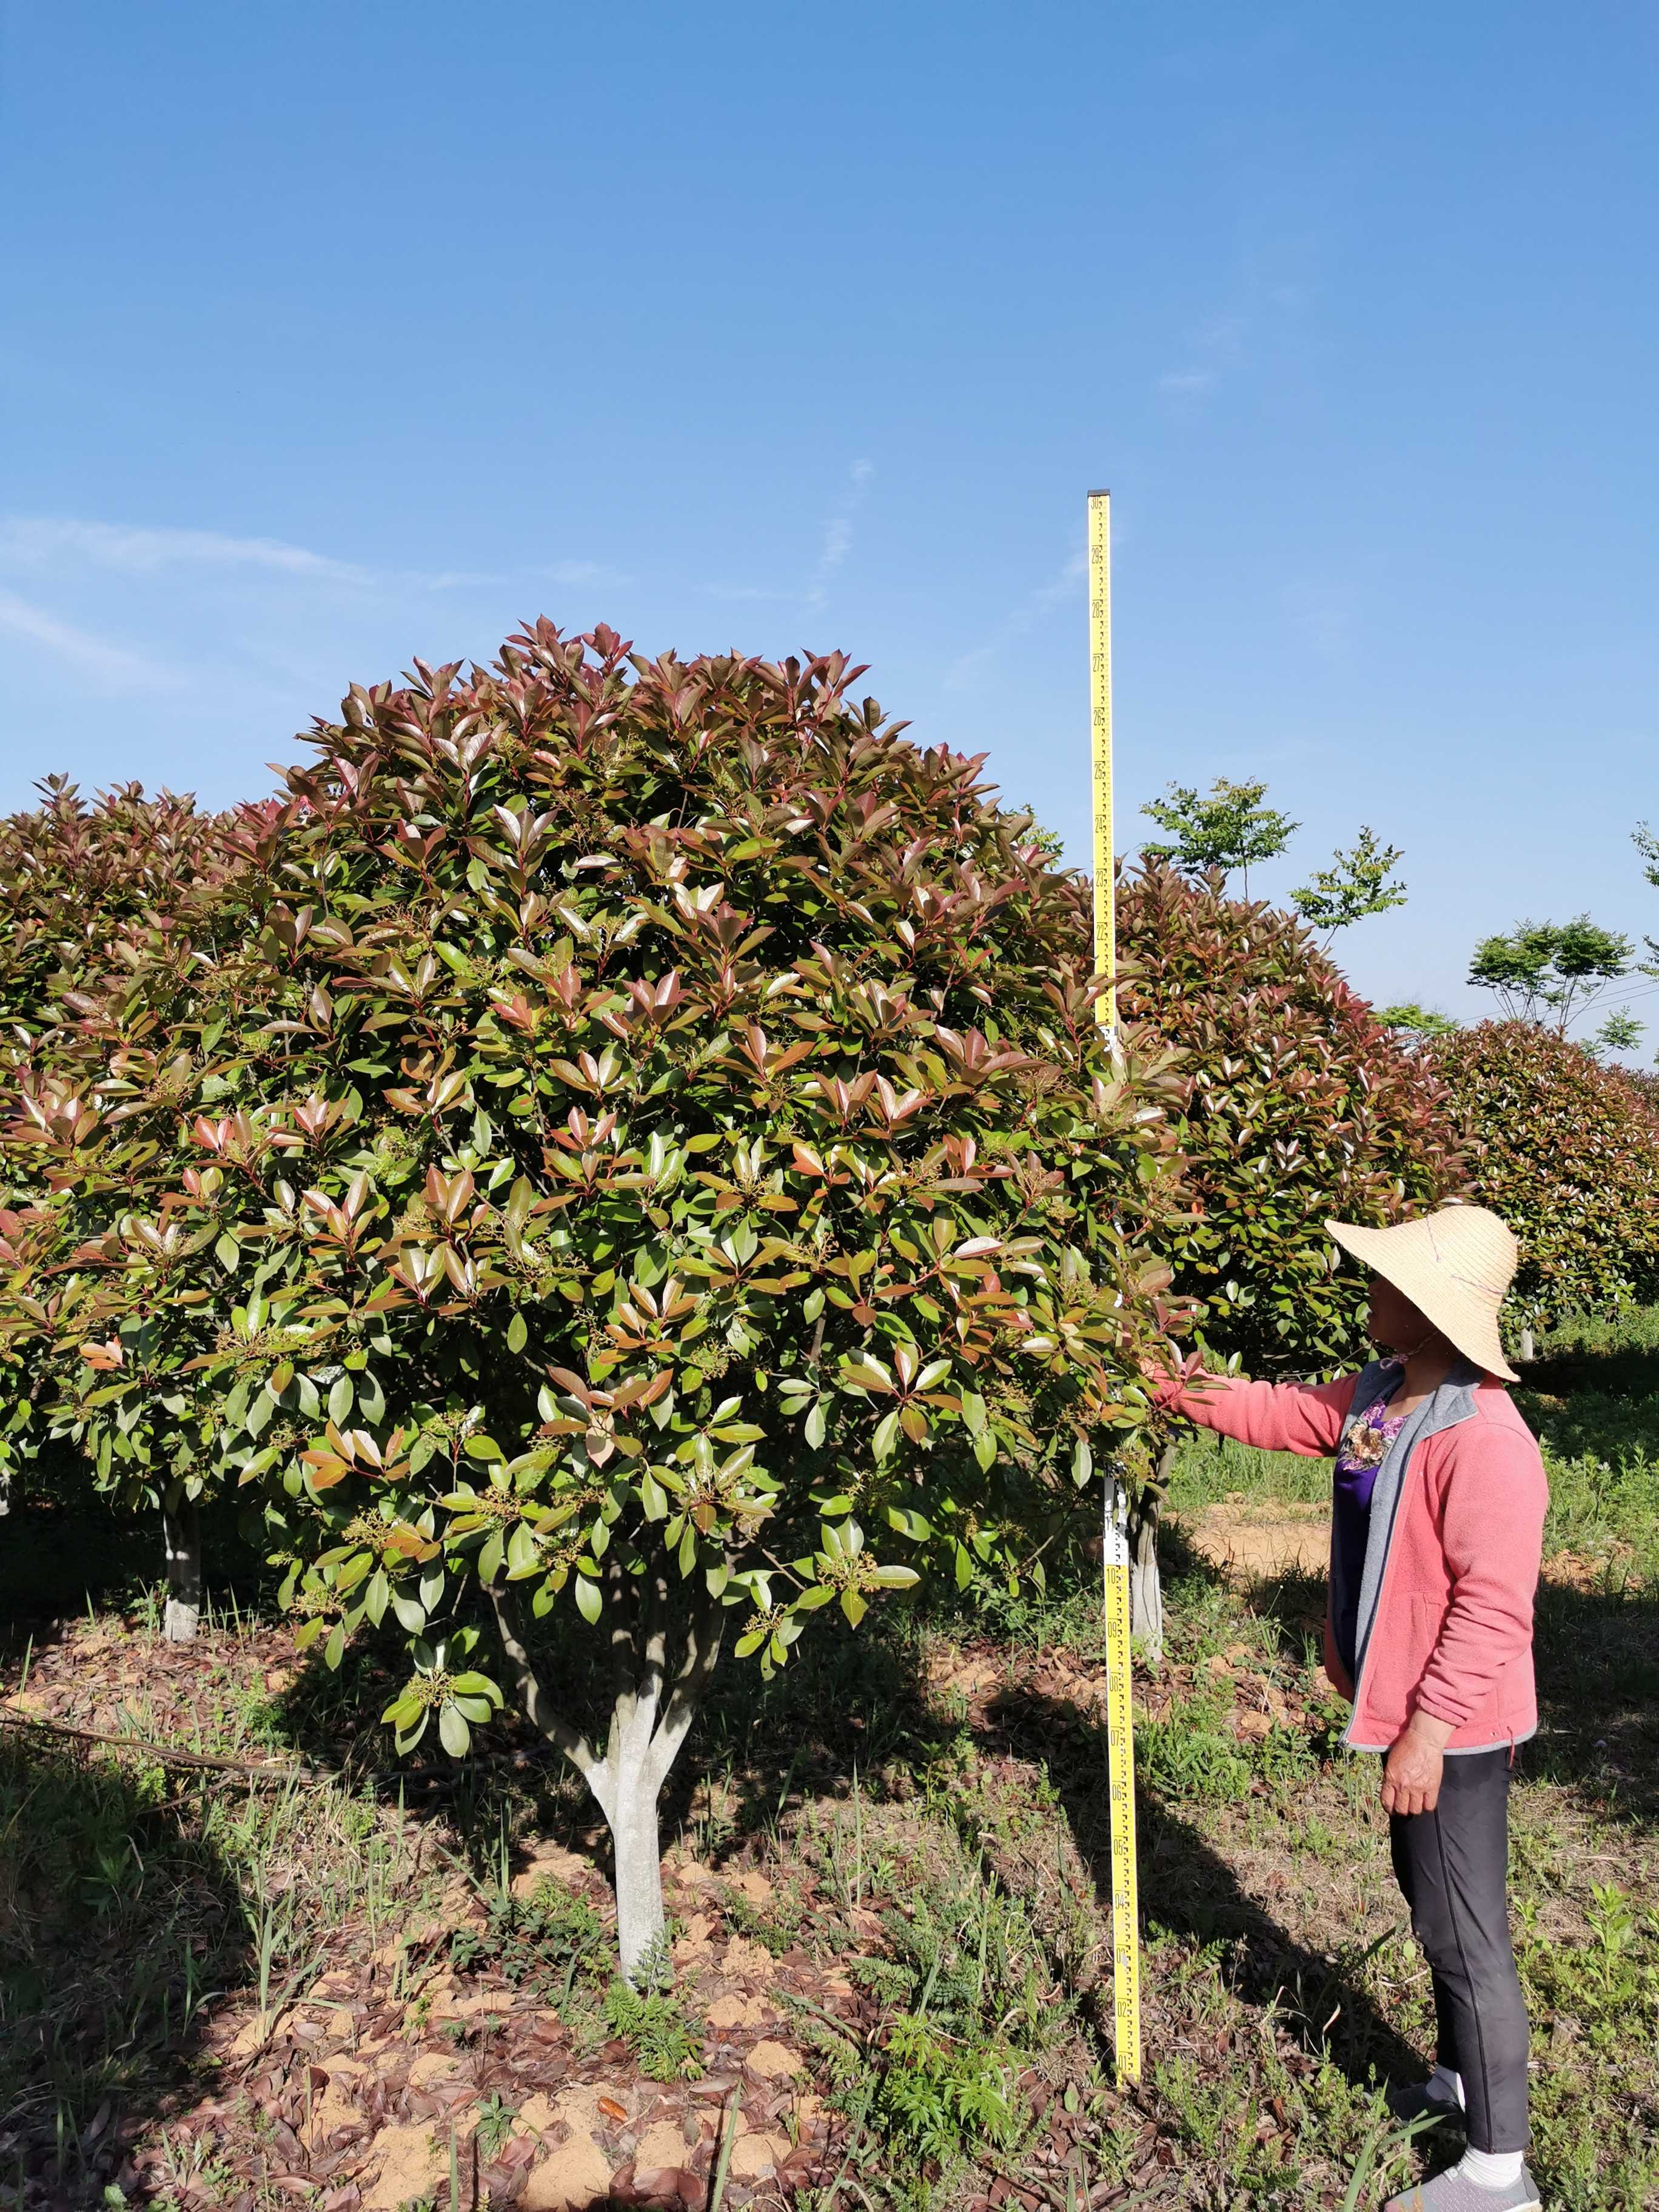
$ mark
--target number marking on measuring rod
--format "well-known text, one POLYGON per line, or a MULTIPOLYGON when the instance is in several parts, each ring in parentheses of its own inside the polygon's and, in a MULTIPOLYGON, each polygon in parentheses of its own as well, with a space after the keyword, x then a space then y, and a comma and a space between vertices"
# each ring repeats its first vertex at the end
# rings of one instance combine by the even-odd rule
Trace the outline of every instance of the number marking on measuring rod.
MULTIPOLYGON (((1120 1480, 1107 1476, 1103 1553, 1109 1735, 1108 1771, 1111 1844, 1115 2060, 1119 2082, 1139 2081, 1141 2070, 1140 2001, 1127 1495, 1120 1480)), ((1097 1002, 1097 1016, 1114 1058, 1117 1052, 1115 870, 1112 761, 1109 494, 1103 490, 1088 495, 1092 787, 1093 791, 1095 963, 1108 984, 1097 1002)))
POLYGON ((1127 1498, 1121 1481, 1107 1477, 1105 1517, 1104 1619, 1107 1650, 1108 1771, 1110 1820, 1114 1970, 1114 2013, 1116 2070, 1120 2082, 1139 2081, 1141 2070, 1140 2002, 1129 1583, 1127 1498))
POLYGON ((1107 988, 1097 1002, 1097 1018, 1114 1050, 1116 1038, 1115 921, 1112 750, 1109 492, 1091 492, 1088 498, 1091 744, 1093 808, 1094 948, 1097 971, 1108 976, 1107 988))

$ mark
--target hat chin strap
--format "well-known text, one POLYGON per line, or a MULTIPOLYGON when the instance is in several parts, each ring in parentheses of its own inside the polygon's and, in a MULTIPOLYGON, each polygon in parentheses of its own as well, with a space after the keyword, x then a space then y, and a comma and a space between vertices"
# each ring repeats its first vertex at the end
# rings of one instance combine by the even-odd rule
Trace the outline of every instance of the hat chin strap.
POLYGON ((1434 1338, 1438 1337, 1449 1345, 1450 1340, 1445 1338, 1443 1333, 1431 1326, 1427 1334, 1414 1346, 1408 1349, 1403 1350, 1397 1346, 1394 1347, 1395 1356, 1402 1361, 1407 1363, 1419 1354, 1434 1338))

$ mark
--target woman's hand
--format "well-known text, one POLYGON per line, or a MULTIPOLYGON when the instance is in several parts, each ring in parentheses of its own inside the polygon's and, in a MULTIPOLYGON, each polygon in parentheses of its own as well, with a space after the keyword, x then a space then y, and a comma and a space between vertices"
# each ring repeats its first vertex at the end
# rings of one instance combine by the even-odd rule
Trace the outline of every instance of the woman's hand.
POLYGON ((1382 1792, 1382 1805, 1388 1814, 1410 1816, 1436 1809, 1443 1772, 1444 1748, 1454 1731, 1453 1725, 1420 1711, 1414 1714, 1387 1756, 1382 1792))

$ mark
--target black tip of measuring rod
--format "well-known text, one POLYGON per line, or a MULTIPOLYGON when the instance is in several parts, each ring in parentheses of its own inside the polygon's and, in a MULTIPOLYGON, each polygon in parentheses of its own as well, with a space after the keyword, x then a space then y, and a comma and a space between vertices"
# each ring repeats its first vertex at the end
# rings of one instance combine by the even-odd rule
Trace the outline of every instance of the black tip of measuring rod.
POLYGON ((1107 497, 1110 495, 1109 488, 1102 488, 1097 489, 1092 489, 1087 494, 1087 497, 1091 500, 1100 497, 1107 497))

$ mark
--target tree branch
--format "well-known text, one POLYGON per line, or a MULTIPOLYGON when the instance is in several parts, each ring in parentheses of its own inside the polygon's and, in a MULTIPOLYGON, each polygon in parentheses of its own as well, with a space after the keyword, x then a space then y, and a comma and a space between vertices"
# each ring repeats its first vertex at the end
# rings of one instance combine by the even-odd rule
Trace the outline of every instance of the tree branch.
POLYGON ((520 1632, 514 1601, 500 1580, 487 1587, 500 1641, 512 1674, 521 1709, 536 1729, 577 1767, 598 1796, 598 1784, 605 1765, 586 1739, 553 1708, 536 1673, 520 1632))
POLYGON ((650 1749, 651 1771, 659 1788, 665 1780, 686 1736, 718 1660, 723 1639, 725 1608, 716 1600, 703 1599, 687 1626, 684 1656, 661 1718, 653 1735, 650 1749))

